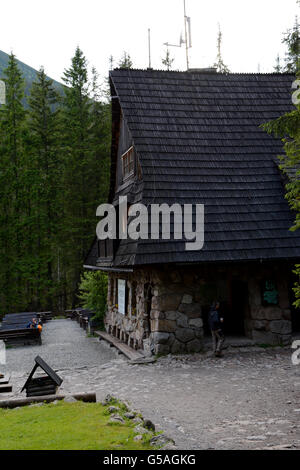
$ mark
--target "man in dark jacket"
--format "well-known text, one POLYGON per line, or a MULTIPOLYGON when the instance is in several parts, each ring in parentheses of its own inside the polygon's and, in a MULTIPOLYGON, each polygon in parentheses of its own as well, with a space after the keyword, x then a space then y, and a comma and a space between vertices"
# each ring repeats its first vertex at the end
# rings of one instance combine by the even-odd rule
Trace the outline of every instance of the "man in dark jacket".
POLYGON ((208 319, 208 320, 212 335, 213 343, 213 347, 214 353, 216 357, 222 357, 221 349, 224 342, 224 334, 222 328, 223 319, 220 315, 219 309, 221 304, 217 301, 212 304, 208 319))

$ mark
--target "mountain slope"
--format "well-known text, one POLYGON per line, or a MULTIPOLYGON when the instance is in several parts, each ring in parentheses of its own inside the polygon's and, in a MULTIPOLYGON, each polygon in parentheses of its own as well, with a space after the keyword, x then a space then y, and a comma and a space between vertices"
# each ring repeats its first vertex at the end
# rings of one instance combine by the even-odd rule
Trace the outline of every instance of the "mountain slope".
MULTIPOLYGON (((17 59, 18 65, 22 73, 25 80, 25 94, 28 95, 33 81, 35 81, 37 71, 33 68, 22 62, 18 60, 17 59)), ((8 64, 9 56, 9 55, 4 52, 0 50, 0 79, 5 77, 4 76, 4 71, 8 64)), ((55 89, 61 93, 64 85, 56 81, 53 81, 53 85, 55 89)))

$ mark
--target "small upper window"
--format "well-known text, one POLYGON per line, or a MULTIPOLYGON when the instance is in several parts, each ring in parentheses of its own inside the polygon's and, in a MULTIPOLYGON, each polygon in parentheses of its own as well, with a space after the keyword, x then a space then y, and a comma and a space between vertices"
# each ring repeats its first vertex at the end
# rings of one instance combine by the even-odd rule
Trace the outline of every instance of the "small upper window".
POLYGON ((133 147, 130 147, 122 156, 122 161, 123 179, 124 179, 128 177, 134 173, 134 151, 133 147))

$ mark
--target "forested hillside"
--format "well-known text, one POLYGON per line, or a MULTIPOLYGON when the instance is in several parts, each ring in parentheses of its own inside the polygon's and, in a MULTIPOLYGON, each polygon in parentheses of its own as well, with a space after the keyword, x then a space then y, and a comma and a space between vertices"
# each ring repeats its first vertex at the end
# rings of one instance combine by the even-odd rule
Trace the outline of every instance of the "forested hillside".
POLYGON ((106 199, 108 184, 108 171, 110 147, 110 105, 102 101, 95 69, 88 77, 86 58, 78 48, 62 79, 66 85, 60 95, 57 91, 54 82, 47 77, 43 69, 27 78, 32 80, 27 99, 28 107, 24 107, 25 84, 23 78, 24 71, 14 56, 10 56, 6 68, 0 72, 6 83, 6 105, 0 106, 0 314, 16 311, 53 310, 58 311, 75 304, 77 287, 85 255, 94 236, 97 221, 95 215, 97 206, 106 199))
MULTIPOLYGON (((36 78, 37 70, 20 61, 16 59, 18 67, 22 74, 22 76, 25 81, 25 97, 30 93, 30 89, 32 85, 36 78)), ((0 50, 0 79, 3 78, 4 72, 8 65, 9 61, 9 55, 4 52, 0 50)), ((62 93, 63 85, 57 81, 53 80, 53 88, 57 90, 61 95, 62 93)), ((24 101, 26 104, 26 99, 24 101)))

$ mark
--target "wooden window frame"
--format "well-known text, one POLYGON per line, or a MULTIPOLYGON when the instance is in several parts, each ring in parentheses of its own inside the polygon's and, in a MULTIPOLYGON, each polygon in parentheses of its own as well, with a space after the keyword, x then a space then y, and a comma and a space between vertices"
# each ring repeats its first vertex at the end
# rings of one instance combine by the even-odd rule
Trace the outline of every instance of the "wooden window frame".
POLYGON ((134 147, 132 146, 124 153, 123 153, 121 157, 122 161, 122 171, 123 181, 135 174, 135 162, 134 147))
POLYGON ((106 240, 98 240, 98 259, 107 260, 112 260, 114 256, 114 240, 108 239, 104 239, 106 240))

